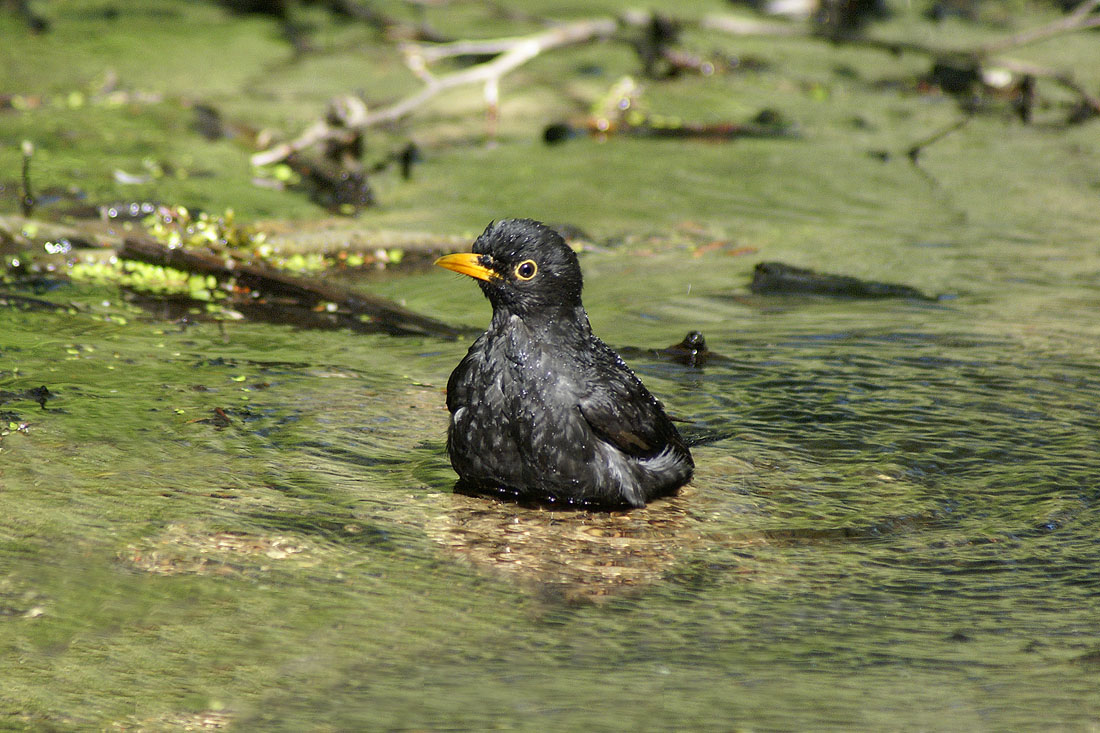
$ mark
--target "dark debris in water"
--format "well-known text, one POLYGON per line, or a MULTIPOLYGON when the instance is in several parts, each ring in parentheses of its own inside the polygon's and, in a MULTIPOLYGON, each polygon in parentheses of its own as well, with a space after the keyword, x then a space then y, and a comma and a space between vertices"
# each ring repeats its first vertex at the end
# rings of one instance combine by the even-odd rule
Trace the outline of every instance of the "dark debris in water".
POLYGON ((753 293, 767 295, 820 295, 853 298, 873 299, 882 298, 905 298, 936 302, 939 298, 927 295, 915 288, 900 284, 863 280, 849 276, 824 273, 779 262, 761 262, 755 266, 750 289, 753 293))
POLYGON ((38 387, 24 390, 11 391, 9 390, 0 390, 0 404, 19 401, 31 401, 37 403, 42 409, 46 409, 46 402, 55 397, 44 384, 38 387))
POLYGON ((672 125, 646 120, 632 123, 612 122, 602 118, 594 118, 577 122, 557 122, 547 125, 543 132, 543 141, 548 145, 555 145, 587 135, 601 140, 613 136, 657 140, 680 139, 712 141, 729 141, 741 139, 797 139, 799 135, 794 125, 787 122, 785 118, 769 110, 767 114, 760 113, 749 122, 695 123, 679 123, 672 125))
POLYGON ((708 348, 704 335, 701 331, 693 330, 688 333, 683 340, 664 348, 650 349, 634 347, 622 347, 617 350, 625 358, 654 358, 684 365, 692 368, 701 369, 708 363, 731 361, 727 357, 712 351, 708 348))
POLYGON ((72 305, 57 303, 39 298, 6 292, 0 292, 0 307, 8 307, 30 311, 68 311, 73 309, 72 305))
POLYGON ((211 425, 218 429, 223 429, 232 425, 232 419, 223 408, 217 407, 212 410, 212 416, 205 418, 190 421, 195 423, 211 425))
POLYGON ((299 187, 306 192, 311 200, 331 212, 352 215, 357 214, 363 209, 373 205, 375 201, 366 171, 357 166, 338 165, 323 159, 310 159, 300 156, 292 156, 287 159, 287 164, 300 178, 299 187))

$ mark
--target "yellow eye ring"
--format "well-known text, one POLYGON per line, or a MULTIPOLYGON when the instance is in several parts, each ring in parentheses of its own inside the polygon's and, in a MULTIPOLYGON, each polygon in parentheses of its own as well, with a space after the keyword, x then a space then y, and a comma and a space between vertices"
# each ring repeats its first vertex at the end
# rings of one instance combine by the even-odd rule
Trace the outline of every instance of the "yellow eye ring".
POLYGON ((528 259, 517 265, 514 271, 517 278, 524 281, 530 281, 537 273, 537 264, 532 260, 528 259))

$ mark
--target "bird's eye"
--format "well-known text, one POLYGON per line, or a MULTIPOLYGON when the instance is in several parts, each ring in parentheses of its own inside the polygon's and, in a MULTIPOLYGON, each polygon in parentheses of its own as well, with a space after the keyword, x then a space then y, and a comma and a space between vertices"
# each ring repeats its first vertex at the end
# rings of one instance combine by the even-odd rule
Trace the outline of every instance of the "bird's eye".
POLYGON ((518 278, 525 281, 531 280, 537 272, 537 264, 532 260, 526 260, 516 266, 515 273, 518 278))

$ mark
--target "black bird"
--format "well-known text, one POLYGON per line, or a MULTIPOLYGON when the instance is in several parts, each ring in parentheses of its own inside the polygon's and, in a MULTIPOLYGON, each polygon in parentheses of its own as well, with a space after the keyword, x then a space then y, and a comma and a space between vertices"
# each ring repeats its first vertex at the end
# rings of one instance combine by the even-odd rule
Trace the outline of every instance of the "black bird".
POLYGON ((557 232, 537 221, 523 219, 494 222, 473 242, 472 253, 450 254, 435 261, 437 265, 476 278, 493 307, 492 321, 449 377, 446 402, 451 415, 447 445, 453 467, 460 477, 460 487, 480 492, 501 493, 523 499, 585 505, 642 507, 650 499, 672 493, 692 478, 694 464, 688 448, 660 404, 613 350, 593 334, 581 301, 582 277, 577 257, 557 232))

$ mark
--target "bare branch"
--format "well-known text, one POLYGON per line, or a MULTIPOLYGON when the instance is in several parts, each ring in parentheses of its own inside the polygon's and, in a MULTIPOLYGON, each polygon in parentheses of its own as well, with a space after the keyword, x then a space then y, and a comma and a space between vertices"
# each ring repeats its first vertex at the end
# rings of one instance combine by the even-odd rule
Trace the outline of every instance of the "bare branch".
POLYGON ((326 120, 318 120, 293 141, 277 145, 252 156, 253 165, 262 166, 281 161, 291 154, 325 141, 335 134, 346 135, 349 128, 361 129, 399 120, 444 91, 469 84, 485 83, 492 116, 492 105, 501 77, 547 50, 607 37, 617 30, 617 21, 609 18, 598 18, 564 24, 530 36, 436 44, 405 44, 407 66, 425 83, 423 88, 393 105, 366 115, 351 125, 334 129, 326 120), (442 76, 435 76, 426 68, 431 61, 472 53, 497 53, 493 60, 442 76))
POLYGON ((398 120, 441 92, 457 87, 480 82, 498 82, 501 77, 547 50, 609 36, 618 28, 614 19, 593 19, 566 24, 531 36, 470 42, 462 41, 439 45, 411 44, 405 48, 410 66, 426 82, 425 88, 393 105, 367 116, 364 125, 369 126, 398 120), (439 59, 468 53, 500 53, 497 57, 487 62, 440 77, 424 74, 423 65, 439 59))
POLYGON ((1052 23, 1025 31, 981 46, 977 51, 978 56, 989 56, 1011 48, 1015 48, 1059 35, 1100 26, 1100 14, 1092 14, 1100 5, 1100 0, 1088 0, 1079 6, 1069 15, 1052 23))
POLYGON ((292 154, 322 142, 330 137, 332 133, 332 127, 323 119, 314 122, 293 141, 286 143, 280 143, 268 149, 253 155, 250 160, 253 166, 264 166, 273 164, 284 160, 292 154))

